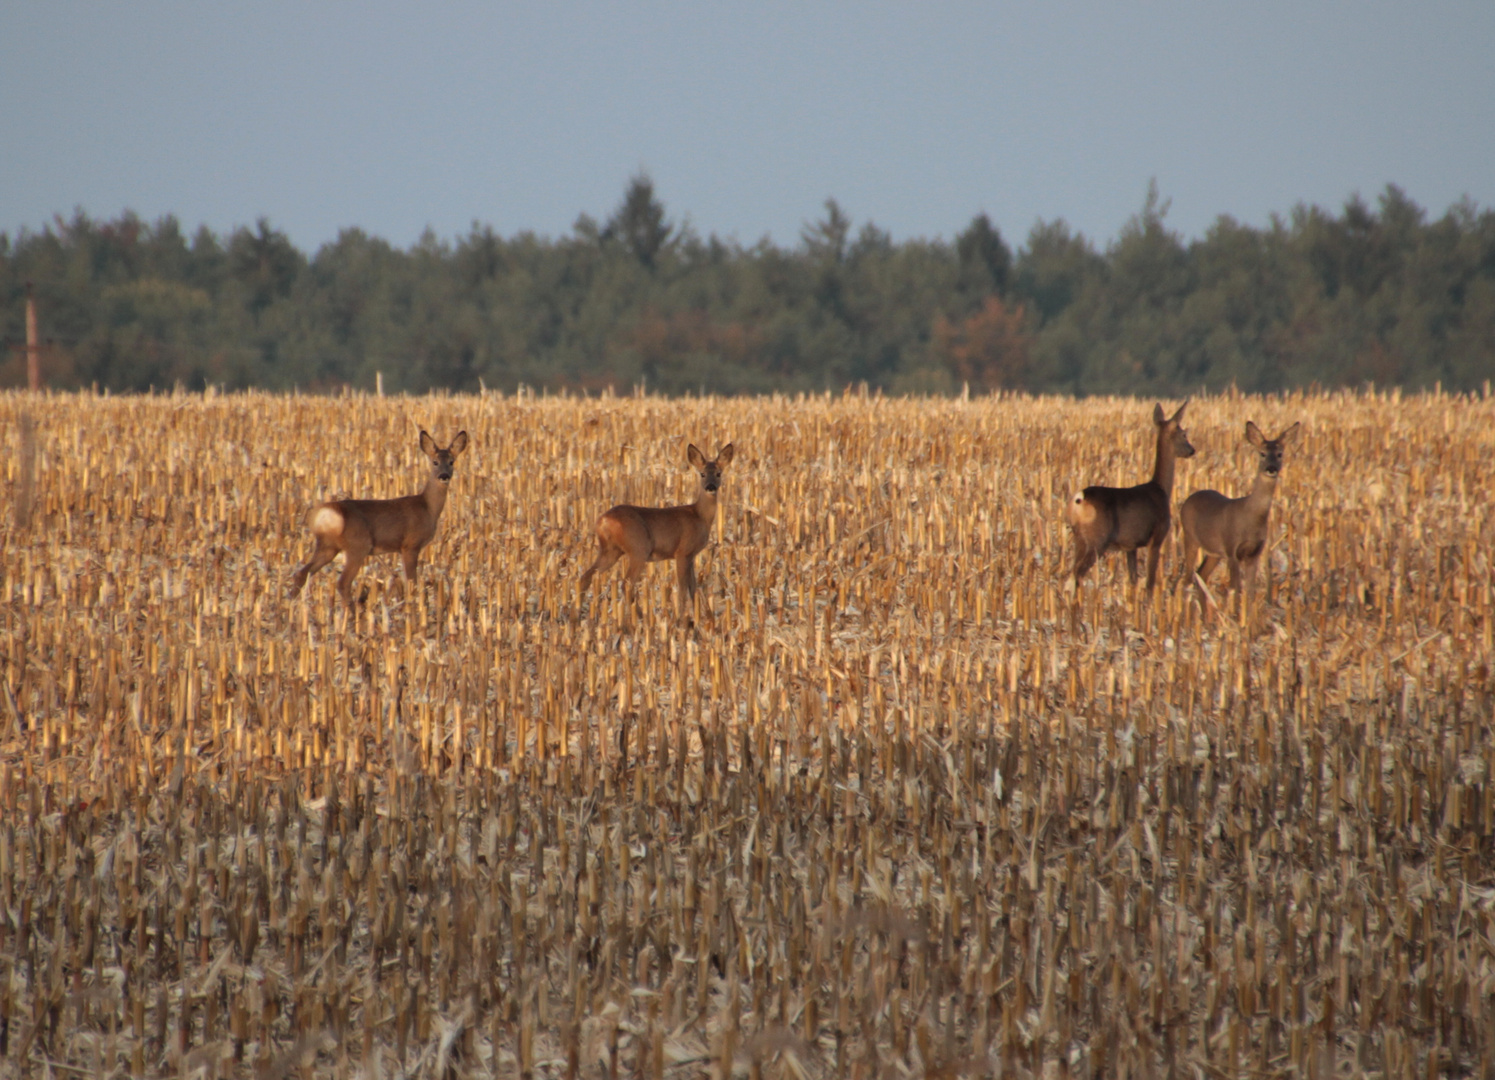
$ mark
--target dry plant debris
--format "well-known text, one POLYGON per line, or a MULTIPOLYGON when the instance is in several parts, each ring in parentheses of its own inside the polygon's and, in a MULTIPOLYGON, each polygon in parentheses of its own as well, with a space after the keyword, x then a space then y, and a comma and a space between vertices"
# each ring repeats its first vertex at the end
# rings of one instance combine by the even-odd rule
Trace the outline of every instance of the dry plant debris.
MULTIPOLYGON (((1490 1076, 1495 1068, 1495 679, 1492 675, 1495 407, 1485 398, 1359 394, 1199 398, 1189 408, 1196 457, 1180 465, 1176 499, 1199 487, 1244 491, 1253 467, 1241 425, 1305 425, 1278 492, 1260 593, 1203 612, 1178 577, 1176 535, 1156 599, 1129 590, 1113 557, 1072 596, 1063 500, 1084 483, 1133 483, 1150 461, 1150 401, 910 401, 855 395, 752 399, 177 396, 0 395, 0 433, 15 447, 25 415, 36 421, 30 512, 0 519, 0 1075, 15 1076, 399 1077, 1490 1076), (359 579, 367 600, 349 613, 325 574, 292 602, 286 577, 309 551, 304 511, 326 497, 404 495, 424 476, 412 447, 417 425, 474 439, 413 595, 399 587, 397 558, 374 559, 359 579), (652 567, 634 605, 615 574, 577 604, 597 513, 619 501, 658 506, 690 497, 683 447, 736 443, 693 625, 672 613, 668 564, 652 567)), ((13 499, 31 479, 9 452, 0 479, 13 499)))

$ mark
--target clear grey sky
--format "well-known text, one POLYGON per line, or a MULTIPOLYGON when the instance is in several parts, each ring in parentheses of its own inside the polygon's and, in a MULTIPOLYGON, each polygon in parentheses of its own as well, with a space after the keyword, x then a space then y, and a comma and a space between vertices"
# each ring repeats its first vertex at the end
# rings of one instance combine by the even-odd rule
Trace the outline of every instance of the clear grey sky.
POLYGON ((953 235, 984 210, 1016 248, 1037 219, 1062 218, 1102 244, 1116 236, 1156 178, 1174 229, 1197 237, 1223 212, 1256 226, 1304 201, 1337 210, 1356 191, 1371 201, 1391 181, 1436 216, 1466 194, 1483 208, 1495 204, 1495 2, 1416 2, 960 3, 497 3, 91 3, 15 0, 0 7, 0 231, 38 230, 59 214, 164 216, 222 231, 266 217, 309 254, 351 225, 405 248, 429 226, 443 240, 465 234, 473 221, 552 236, 568 231, 580 213, 606 218, 634 172, 648 171, 671 219, 749 244, 766 235, 788 246, 833 196, 858 225, 870 220, 900 239, 953 235))

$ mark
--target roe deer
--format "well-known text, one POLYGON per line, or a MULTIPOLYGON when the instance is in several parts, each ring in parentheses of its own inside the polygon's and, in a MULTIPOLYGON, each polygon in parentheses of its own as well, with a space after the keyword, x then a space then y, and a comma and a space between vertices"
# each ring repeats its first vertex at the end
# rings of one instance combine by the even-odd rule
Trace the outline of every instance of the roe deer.
POLYGON ((580 578, 580 593, 585 594, 594 575, 609 568, 624 555, 629 558, 626 581, 635 586, 647 562, 666 559, 674 559, 680 596, 676 602, 682 605, 694 596, 696 589, 694 558, 706 546, 715 518, 722 469, 731 462, 735 450, 730 443, 720 449, 716 459, 708 461, 695 445, 688 445, 687 459, 700 475, 700 490, 694 504, 661 508, 649 508, 626 505, 615 506, 604 513, 597 522, 598 556, 580 578))
POLYGON ((1162 546, 1171 528, 1171 500, 1176 458, 1193 456, 1195 450, 1180 423, 1187 401, 1170 417, 1165 417, 1161 404, 1156 405, 1153 420, 1157 429, 1155 465, 1150 481, 1127 489, 1090 485, 1074 496, 1065 514, 1074 535, 1076 560, 1074 570, 1076 586, 1099 558, 1116 548, 1125 552, 1131 582, 1135 585, 1138 577, 1137 550, 1146 545, 1150 550, 1147 584, 1149 591, 1155 587, 1162 546))
POLYGON ((430 477, 420 494, 384 500, 345 499, 323 503, 308 513, 306 521, 317 543, 311 558, 292 575, 291 596, 298 594, 308 578, 342 552, 346 559, 337 587, 346 603, 352 604, 351 585, 369 554, 401 553, 407 587, 416 581, 418 554, 433 538, 446 501, 456 459, 468 447, 468 434, 461 430, 446 449, 441 449, 426 431, 420 430, 420 447, 433 463, 430 477))
POLYGON ((1266 439, 1254 423, 1247 421, 1245 438, 1259 453, 1258 471, 1251 491, 1245 496, 1233 499, 1213 490, 1197 490, 1183 502, 1180 513, 1184 534, 1184 573, 1192 569, 1196 553, 1201 549, 1206 553, 1197 571, 1200 590, 1218 561, 1225 560, 1229 569, 1231 589, 1240 589, 1244 568, 1247 587, 1252 588, 1268 531, 1268 519, 1286 445, 1296 436, 1300 424, 1294 423, 1273 439, 1266 439))

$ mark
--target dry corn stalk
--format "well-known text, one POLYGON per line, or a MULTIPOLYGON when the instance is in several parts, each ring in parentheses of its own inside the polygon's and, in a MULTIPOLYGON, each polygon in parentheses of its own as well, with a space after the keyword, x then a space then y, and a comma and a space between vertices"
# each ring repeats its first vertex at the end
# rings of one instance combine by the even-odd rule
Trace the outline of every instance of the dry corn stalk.
MULTIPOLYGON (((1127 590, 1119 561, 1070 594, 1062 499, 1080 482, 1123 483, 1145 454, 1145 405, 1126 400, 659 399, 0 396, 5 426, 32 410, 45 454, 30 527, 0 537, 0 1073, 62 1065, 95 1073, 530 1075, 989 1075, 997 1070, 1328 1075, 1337 1067, 1399 1075, 1490 1070, 1495 922, 1490 467, 1495 411, 1485 399, 1338 394, 1195 400, 1177 491, 1237 485, 1250 468, 1236 435, 1243 417, 1307 429, 1279 492, 1259 596, 1207 618, 1176 578, 1176 537, 1155 602, 1127 590), (405 597, 393 558, 369 564, 370 598, 352 615, 333 604, 329 578, 287 602, 305 508, 324 498, 402 494, 415 424, 473 434, 419 590, 405 597), (698 562, 706 617, 688 630, 672 612, 669 574, 645 574, 641 615, 626 613, 617 577, 576 602, 597 513, 619 501, 661 506, 689 494, 683 445, 718 434, 738 447, 714 541, 698 562)), ((12 458, 0 478, 15 498, 24 473, 12 458)))

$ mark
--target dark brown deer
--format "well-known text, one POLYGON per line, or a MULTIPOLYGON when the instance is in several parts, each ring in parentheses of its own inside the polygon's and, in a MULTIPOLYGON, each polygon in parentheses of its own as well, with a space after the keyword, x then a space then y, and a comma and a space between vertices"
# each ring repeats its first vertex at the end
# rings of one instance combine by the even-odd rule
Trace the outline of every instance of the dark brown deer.
POLYGON ((1156 445, 1155 464, 1151 480, 1129 488, 1089 486, 1072 498, 1066 516, 1075 538, 1075 580, 1077 584, 1100 557, 1117 548, 1125 552, 1131 582, 1135 585, 1138 577, 1137 550, 1145 545, 1150 551, 1147 581, 1148 590, 1155 588, 1162 546, 1171 528, 1171 499, 1176 459, 1189 457, 1196 453, 1180 423, 1187 401, 1170 417, 1166 417, 1160 404, 1155 406, 1156 445))
POLYGON ((1213 490, 1195 491, 1182 504, 1180 515, 1184 533, 1184 569, 1186 573, 1193 567, 1196 554, 1201 550, 1206 554, 1197 569, 1197 583, 1201 592, 1212 570, 1222 559, 1228 564, 1230 589, 1240 589, 1243 577, 1248 590, 1253 590, 1256 572, 1266 543, 1271 506, 1282 467, 1284 449, 1296 436, 1300 424, 1294 423, 1273 439, 1266 439, 1254 423, 1247 421, 1245 438, 1259 453, 1258 469, 1251 491, 1245 496, 1233 499, 1213 490))
POLYGON ((597 524, 598 556, 580 578, 580 592, 584 595, 596 573, 608 570, 620 557, 628 556, 627 583, 635 586, 648 562, 667 559, 675 560, 680 605, 693 598, 696 590, 694 558, 706 546, 716 515, 722 469, 731 462, 735 451, 731 443, 721 448, 715 460, 707 460, 694 444, 687 446, 687 460, 699 473, 700 487, 695 503, 658 509, 619 504, 600 516, 597 524))
POLYGON ((345 560, 337 588, 346 603, 352 604, 351 586, 366 559, 373 554, 400 553, 407 586, 416 582, 418 554, 433 538, 446 501, 456 459, 468 447, 468 434, 461 430, 446 449, 441 449, 426 431, 420 430, 420 447, 432 463, 431 474, 423 490, 415 495, 383 500, 337 500, 321 504, 308 513, 306 522, 317 543, 311 558, 292 575, 291 596, 298 594, 308 578, 343 552, 345 560))

